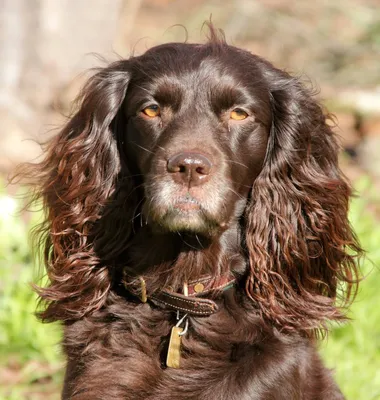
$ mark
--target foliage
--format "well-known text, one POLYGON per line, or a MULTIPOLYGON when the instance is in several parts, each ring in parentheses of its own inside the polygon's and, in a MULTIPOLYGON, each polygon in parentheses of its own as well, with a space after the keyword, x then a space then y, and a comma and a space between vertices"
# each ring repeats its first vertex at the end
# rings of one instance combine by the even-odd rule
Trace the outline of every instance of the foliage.
MULTIPOLYGON (((28 231, 37 221, 39 214, 17 214, 16 210, 20 204, 12 197, 6 194, 0 185, 0 382, 0 400, 41 399, 59 399, 59 388, 62 377, 62 361, 58 345, 61 335, 59 325, 43 325, 36 320, 34 313, 36 306, 36 296, 29 285, 34 279, 32 261, 28 241, 28 231)), ((351 213, 351 220, 368 255, 362 266, 365 277, 357 298, 351 309, 353 323, 335 327, 328 339, 320 348, 327 365, 335 369, 336 379, 349 400, 363 399, 370 400, 380 399, 380 313, 380 309, 377 305, 377 284, 380 280, 380 272, 378 268, 380 264, 380 227, 369 210, 368 203, 379 200, 370 188, 369 180, 361 179, 357 186, 358 192, 365 194, 352 202, 351 213)))
POLYGON ((379 199, 367 179, 363 178, 356 185, 358 193, 362 194, 351 203, 351 221, 368 256, 363 261, 362 266, 363 280, 360 286, 359 292, 351 309, 352 322, 343 326, 335 327, 325 344, 321 346, 323 354, 328 366, 335 369, 336 378, 340 386, 349 400, 363 399, 368 400, 380 399, 380 312, 378 290, 378 283, 380 279, 380 224, 369 210, 371 202, 379 202, 379 199))
POLYGON ((0 191, 0 352, 0 399, 21 399, 26 389, 28 393, 28 399, 40 398, 33 395, 34 390, 30 390, 33 382, 39 393, 60 377, 53 373, 60 369, 61 359, 59 352, 60 330, 58 326, 48 326, 38 323, 34 315, 36 307, 36 296, 29 283, 34 281, 32 261, 28 243, 28 233, 30 226, 35 224, 39 215, 21 215, 17 212, 18 202, 13 198, 0 191))

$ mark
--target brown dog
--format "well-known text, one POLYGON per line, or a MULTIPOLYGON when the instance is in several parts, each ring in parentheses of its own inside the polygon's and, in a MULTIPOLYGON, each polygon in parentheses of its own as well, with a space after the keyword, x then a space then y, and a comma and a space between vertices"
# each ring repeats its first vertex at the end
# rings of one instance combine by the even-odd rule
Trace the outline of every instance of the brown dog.
POLYGON ((93 76, 83 90, 79 109, 48 148, 45 160, 29 170, 40 186, 36 195, 43 197, 48 215, 41 230, 50 285, 39 292, 46 305, 41 317, 44 321, 64 321, 64 349, 69 361, 62 398, 79 400, 190 399, 218 400, 278 399, 328 400, 344 398, 328 371, 322 364, 313 345, 315 334, 326 331, 326 322, 345 318, 335 303, 339 282, 346 282, 346 298, 356 275, 355 256, 361 251, 349 226, 347 212, 350 190, 337 165, 338 144, 320 106, 300 81, 248 52, 228 45, 211 30, 211 40, 205 44, 171 43, 152 48, 143 55, 113 63, 93 76))

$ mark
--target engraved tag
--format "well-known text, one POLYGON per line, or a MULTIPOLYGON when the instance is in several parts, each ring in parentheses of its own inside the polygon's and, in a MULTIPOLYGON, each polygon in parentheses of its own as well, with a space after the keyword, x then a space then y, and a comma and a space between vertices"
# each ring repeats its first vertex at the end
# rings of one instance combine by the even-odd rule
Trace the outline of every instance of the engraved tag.
POLYGON ((183 332, 183 328, 177 327, 173 327, 171 331, 167 356, 166 363, 167 366, 173 368, 179 368, 180 366, 180 361, 181 341, 181 337, 179 334, 183 332))

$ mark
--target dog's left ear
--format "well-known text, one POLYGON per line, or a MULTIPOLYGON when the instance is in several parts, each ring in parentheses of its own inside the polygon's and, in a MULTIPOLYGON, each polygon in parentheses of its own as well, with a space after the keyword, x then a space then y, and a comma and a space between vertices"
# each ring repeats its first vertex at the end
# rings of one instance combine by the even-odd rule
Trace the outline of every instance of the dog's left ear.
POLYGON ((348 204, 351 190, 338 166, 338 145, 335 136, 321 107, 314 99, 312 93, 303 86, 300 81, 267 64, 265 73, 269 83, 272 112, 272 122, 266 160, 262 172, 253 184, 251 203, 247 209, 246 245, 250 261, 250 271, 245 290, 259 307, 263 315, 273 323, 285 330, 297 330, 307 335, 315 333, 330 320, 340 320, 345 317, 335 303, 338 292, 347 301, 353 291, 352 286, 357 280, 356 256, 362 252, 348 221, 348 204), (344 282, 343 287, 338 290, 339 282, 344 282))
MULTIPOLYGON (((39 288, 38 293, 46 306, 39 316, 46 321, 76 319, 100 307, 104 302, 111 284, 108 270, 101 262, 94 243, 101 235, 95 230, 117 188, 121 167, 117 141, 118 130, 124 129, 119 120, 123 114, 121 110, 131 75, 129 60, 116 62, 100 70, 88 80, 79 97, 77 111, 57 135, 48 143, 45 153, 45 158, 39 163, 27 165, 21 173, 30 180, 35 189, 35 198, 42 198, 45 211, 45 219, 37 231, 37 244, 42 248, 49 284, 47 288, 39 288)), ((117 231, 119 225, 115 223, 112 229, 103 229, 102 235, 117 231)))

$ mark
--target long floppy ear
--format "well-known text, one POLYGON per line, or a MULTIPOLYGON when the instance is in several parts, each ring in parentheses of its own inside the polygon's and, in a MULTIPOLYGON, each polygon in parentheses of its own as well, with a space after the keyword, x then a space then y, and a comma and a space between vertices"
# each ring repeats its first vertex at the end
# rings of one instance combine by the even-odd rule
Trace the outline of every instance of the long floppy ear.
POLYGON ((115 190, 117 178, 120 171, 120 159, 116 141, 118 125, 119 111, 125 96, 130 76, 128 61, 118 61, 96 73, 85 85, 78 100, 79 109, 57 136, 48 143, 45 159, 40 164, 29 164, 26 168, 27 175, 33 179, 36 189, 35 198, 43 198, 44 208, 46 213, 45 220, 38 231, 38 240, 44 251, 44 260, 47 270, 49 287, 37 289, 46 307, 39 316, 46 321, 74 319, 100 307, 104 302, 110 286, 109 272, 106 266, 101 265, 99 257, 94 248, 94 228, 101 217, 107 203, 115 190))
POLYGON ((272 108, 272 124, 266 161, 262 172, 253 185, 251 202, 247 210, 246 242, 250 260, 250 272, 246 286, 247 293, 255 302, 264 316, 272 323, 286 331, 295 330, 309 336, 325 331, 327 320, 344 320, 342 309, 335 305, 336 295, 341 295, 345 305, 355 291, 358 274, 356 259, 361 250, 348 221, 348 203, 351 191, 338 166, 338 145, 334 134, 320 105, 314 100, 311 92, 302 86, 299 80, 267 64, 265 73, 269 83, 272 108))

